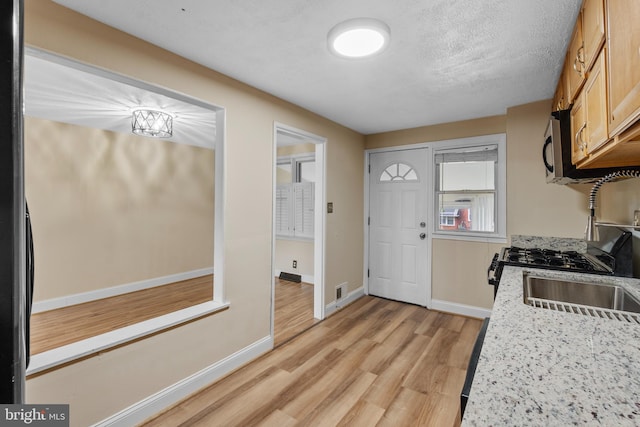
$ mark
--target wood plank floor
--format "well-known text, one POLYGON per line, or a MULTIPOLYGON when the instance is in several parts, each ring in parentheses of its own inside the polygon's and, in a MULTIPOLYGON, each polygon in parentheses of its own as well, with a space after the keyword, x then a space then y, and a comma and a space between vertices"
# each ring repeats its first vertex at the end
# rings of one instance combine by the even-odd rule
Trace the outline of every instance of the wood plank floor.
POLYGON ((277 347, 317 323, 317 321, 313 316, 313 306, 314 290, 313 285, 304 282, 298 283, 275 278, 275 307, 274 330, 274 345, 277 347))
POLYGON ((143 425, 148 427, 201 426, 403 426, 453 426, 459 422, 459 395, 464 379, 466 367, 481 321, 428 310, 417 306, 366 296, 348 306, 279 347, 170 409, 143 425))
POLYGON ((181 309, 212 300, 213 296, 213 275, 207 275, 200 277, 108 298, 31 315, 30 343, 32 355, 88 338, 181 309))

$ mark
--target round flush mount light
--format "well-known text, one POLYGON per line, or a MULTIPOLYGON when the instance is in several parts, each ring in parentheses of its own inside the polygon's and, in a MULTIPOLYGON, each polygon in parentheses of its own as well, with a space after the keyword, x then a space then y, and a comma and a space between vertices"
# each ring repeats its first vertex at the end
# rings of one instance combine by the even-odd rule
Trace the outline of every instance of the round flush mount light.
POLYGON ((328 45, 331 52, 338 56, 348 58, 362 58, 371 56, 379 53, 385 49, 389 42, 390 36, 390 31, 388 26, 384 23, 378 20, 370 18, 357 18, 342 22, 331 29, 328 35, 328 45))

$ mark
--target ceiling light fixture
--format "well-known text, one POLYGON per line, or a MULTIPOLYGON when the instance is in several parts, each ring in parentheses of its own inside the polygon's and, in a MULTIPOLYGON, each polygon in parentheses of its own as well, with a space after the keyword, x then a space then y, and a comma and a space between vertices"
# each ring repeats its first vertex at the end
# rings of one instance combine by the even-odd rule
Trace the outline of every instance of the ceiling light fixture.
POLYGON ((172 126, 173 117, 169 114, 161 111, 150 109, 137 109, 132 112, 132 132, 137 135, 161 138, 167 138, 172 136, 173 129, 172 126))
POLYGON ((389 27, 384 23, 378 20, 370 18, 357 18, 342 22, 331 29, 328 35, 328 42, 329 50, 337 56, 349 58, 360 58, 372 56, 384 50, 389 43, 390 35, 389 27))

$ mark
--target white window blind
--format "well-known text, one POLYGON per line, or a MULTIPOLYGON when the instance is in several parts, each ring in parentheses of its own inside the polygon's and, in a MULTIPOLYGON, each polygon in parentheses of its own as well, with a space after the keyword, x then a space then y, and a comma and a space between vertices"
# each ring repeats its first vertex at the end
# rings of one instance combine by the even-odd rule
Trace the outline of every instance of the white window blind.
POLYGON ((435 232, 489 234, 497 234, 498 176, 499 149, 498 144, 479 144, 471 146, 441 149, 434 152, 434 160, 436 172, 436 206, 437 212, 440 216, 440 222, 435 232), (454 211, 458 215, 450 215, 454 211))
POLYGON ((314 183, 310 182, 304 182, 302 183, 288 183, 276 185, 276 234, 280 236, 303 238, 314 238, 314 183))
POLYGON ((277 237, 288 237, 304 239, 314 239, 314 231, 315 183, 315 161, 313 155, 308 153, 299 156, 281 157, 277 160, 275 225, 277 237))
POLYGON ((314 234, 314 183, 310 182, 293 183, 294 197, 294 206, 293 208, 295 216, 294 227, 294 236, 298 237, 313 238, 314 234))
POLYGON ((291 196, 291 192, 292 188, 291 184, 279 184, 276 188, 276 234, 283 236, 290 236, 293 234, 293 230, 290 226, 290 222, 292 217, 291 213, 293 200, 291 196))

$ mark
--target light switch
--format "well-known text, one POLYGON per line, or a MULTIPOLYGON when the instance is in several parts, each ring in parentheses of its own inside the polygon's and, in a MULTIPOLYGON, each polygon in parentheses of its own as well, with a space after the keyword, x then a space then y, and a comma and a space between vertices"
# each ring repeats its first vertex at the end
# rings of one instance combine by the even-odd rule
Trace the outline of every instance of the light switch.
POLYGON ((327 213, 333 213, 333 202, 328 202, 327 205, 327 213))

